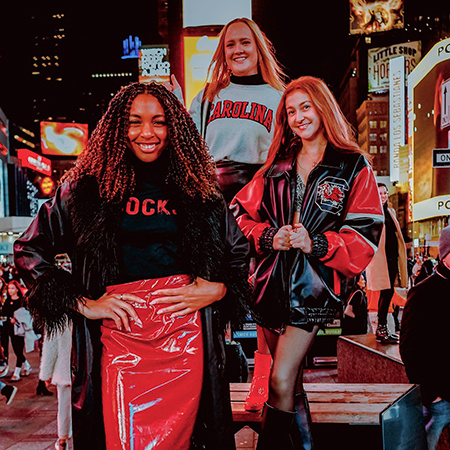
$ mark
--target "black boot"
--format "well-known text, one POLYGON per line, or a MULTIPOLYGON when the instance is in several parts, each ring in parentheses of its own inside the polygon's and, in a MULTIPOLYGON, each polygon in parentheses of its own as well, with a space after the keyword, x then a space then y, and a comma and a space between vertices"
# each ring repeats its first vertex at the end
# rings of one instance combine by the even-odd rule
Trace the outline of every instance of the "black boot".
POLYGON ((311 419, 308 400, 305 392, 303 392, 295 395, 295 402, 294 406, 296 410, 295 418, 292 429, 292 437, 296 449, 312 450, 314 449, 311 429, 311 419))
POLYGON ((293 412, 280 410, 271 406, 265 402, 262 418, 261 430, 259 436, 256 449, 259 450, 293 450, 294 448, 290 433, 296 412, 293 412))
POLYGON ((49 396, 53 395, 53 392, 49 391, 46 386, 44 381, 40 379, 36 390, 36 394, 38 395, 49 396))
POLYGON ((393 334, 388 330, 387 325, 378 325, 376 332, 376 341, 381 343, 384 344, 397 344, 399 343, 399 339, 398 335, 393 334))

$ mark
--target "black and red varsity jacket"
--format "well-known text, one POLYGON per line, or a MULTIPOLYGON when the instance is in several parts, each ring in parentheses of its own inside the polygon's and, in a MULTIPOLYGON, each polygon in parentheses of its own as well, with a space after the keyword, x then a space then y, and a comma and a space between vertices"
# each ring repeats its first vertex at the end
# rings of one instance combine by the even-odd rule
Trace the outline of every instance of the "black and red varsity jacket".
POLYGON ((257 324, 276 330, 287 324, 325 323, 330 321, 330 309, 338 310, 355 282, 355 278, 366 268, 376 251, 384 221, 384 217, 375 177, 369 163, 362 154, 339 151, 328 144, 322 162, 312 170, 308 178, 301 210, 300 221, 308 231, 311 238, 319 233, 325 235, 328 245, 325 256, 319 257, 305 254, 300 250, 278 251, 262 248, 260 238, 267 227, 278 228, 292 223, 296 175, 294 153, 278 158, 267 172, 259 174, 236 195, 230 206, 242 231, 249 241, 257 261, 255 272, 253 276, 254 293, 252 314, 257 324))

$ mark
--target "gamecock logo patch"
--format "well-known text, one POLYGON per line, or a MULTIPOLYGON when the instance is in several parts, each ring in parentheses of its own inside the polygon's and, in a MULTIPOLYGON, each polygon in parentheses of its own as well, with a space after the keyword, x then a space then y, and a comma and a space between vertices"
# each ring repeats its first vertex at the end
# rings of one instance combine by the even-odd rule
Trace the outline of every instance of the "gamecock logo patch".
POLYGON ((325 212, 329 212, 334 214, 338 214, 342 211, 345 197, 345 192, 349 190, 349 186, 346 180, 332 177, 327 177, 318 185, 316 197, 316 203, 321 210, 325 212))

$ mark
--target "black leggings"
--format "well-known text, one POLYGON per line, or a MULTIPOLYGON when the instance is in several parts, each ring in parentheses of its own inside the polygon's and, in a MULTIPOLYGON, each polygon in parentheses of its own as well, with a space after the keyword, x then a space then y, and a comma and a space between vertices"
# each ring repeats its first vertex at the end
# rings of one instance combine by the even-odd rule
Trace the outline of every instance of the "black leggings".
POLYGON ((394 286, 398 271, 398 260, 388 260, 388 267, 390 284, 391 288, 389 289, 385 289, 380 291, 380 295, 378 303, 378 324, 383 326, 387 325, 387 320, 388 312, 391 301, 394 294, 394 286))
POLYGON ((378 304, 378 325, 383 325, 381 326, 387 325, 387 320, 388 312, 391 301, 394 294, 394 288, 389 289, 381 290, 378 304))
POLYGON ((15 355, 16 355, 16 367, 21 367, 23 363, 24 363, 26 359, 24 355, 25 339, 23 336, 18 336, 15 335, 11 336, 11 341, 15 355))
POLYGON ((17 336, 14 334, 14 330, 12 326, 4 325, 3 326, 1 337, 1 344, 3 348, 4 355, 8 361, 9 349, 9 338, 11 338, 11 342, 14 352, 16 356, 16 367, 21 367, 26 359, 24 355, 25 340, 23 336, 17 336))

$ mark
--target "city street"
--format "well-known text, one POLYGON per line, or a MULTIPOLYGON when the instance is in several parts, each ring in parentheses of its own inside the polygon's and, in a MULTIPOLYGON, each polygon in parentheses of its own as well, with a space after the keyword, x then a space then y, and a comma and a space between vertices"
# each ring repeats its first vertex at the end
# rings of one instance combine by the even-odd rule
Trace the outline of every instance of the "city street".
MULTIPOLYGON (((13 383, 19 389, 11 405, 6 406, 4 398, 0 397, 0 450, 54 450, 57 437, 57 403, 56 388, 51 385, 50 390, 55 394, 51 396, 36 396, 36 389, 38 381, 39 354, 36 350, 26 355, 33 369, 29 377, 22 377, 20 381, 13 383)), ((337 370, 332 367, 305 371, 305 382, 335 382, 337 377, 337 370)), ((250 428, 246 427, 236 434, 236 444, 237 450, 254 450, 257 442, 257 436, 250 428)), ((1 379, 7 384, 13 384, 9 381, 13 371, 11 367, 8 376, 1 379)), ((10 364, 15 365, 15 355, 10 347, 10 364)), ((73 450, 72 441, 69 441, 68 450, 73 450)), ((251 381, 251 371, 248 380, 251 381)))
MULTIPOLYGON (((55 394, 51 396, 36 396, 36 388, 38 384, 39 360, 39 352, 35 350, 25 355, 32 366, 32 373, 27 377, 22 377, 20 381, 13 384, 19 389, 11 405, 6 406, 4 397, 0 397, 0 450, 53 450, 57 437, 57 401, 56 388, 52 385, 49 389, 55 394)), ((10 379, 16 359, 12 348, 10 348, 10 370, 8 376, 2 378, 3 383, 10 384, 10 379)), ((69 450, 73 448, 70 441, 69 450)))

